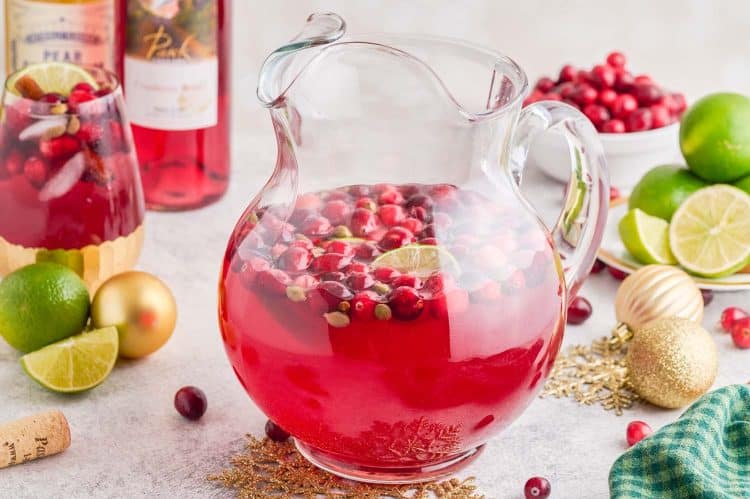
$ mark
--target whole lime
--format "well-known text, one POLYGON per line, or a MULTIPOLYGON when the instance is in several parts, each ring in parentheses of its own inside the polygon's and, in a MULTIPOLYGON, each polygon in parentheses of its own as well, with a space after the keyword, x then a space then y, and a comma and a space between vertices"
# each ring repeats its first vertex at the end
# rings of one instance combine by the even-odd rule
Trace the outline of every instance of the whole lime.
POLYGON ((33 264, 21 268, 6 276, 0 283, 0 334, 10 345, 24 353, 34 351, 60 340, 82 332, 88 320, 90 303, 88 291, 84 283, 76 273, 60 264, 46 262, 33 264))
POLYGON ((634 187, 629 199, 629 210, 638 208, 649 215, 669 221, 682 202, 694 192, 708 185, 705 181, 697 177, 681 165, 661 165, 649 170, 634 187))
POLYGON ((731 182, 750 174, 750 102, 750 98, 737 93, 715 93, 702 98, 693 105, 682 118, 680 129, 680 147, 690 170, 697 175, 707 181, 717 183, 731 182))
POLYGON ((745 177, 744 177, 739 180, 734 182, 733 185, 749 194, 750 194, 750 175, 745 177))

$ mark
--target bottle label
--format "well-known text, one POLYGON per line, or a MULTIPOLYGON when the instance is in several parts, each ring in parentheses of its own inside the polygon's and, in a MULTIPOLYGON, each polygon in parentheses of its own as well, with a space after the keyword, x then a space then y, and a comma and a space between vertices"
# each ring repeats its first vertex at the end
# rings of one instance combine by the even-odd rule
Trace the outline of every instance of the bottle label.
POLYGON ((45 62, 68 62, 103 67, 112 69, 114 53, 113 44, 114 29, 113 24, 114 13, 112 0, 94 0, 84 3, 69 4, 44 2, 36 0, 6 0, 7 71, 12 72, 22 68, 29 64, 45 62))
POLYGON ((216 0, 128 0, 127 35, 124 65, 124 85, 130 121, 134 124, 148 128, 163 130, 191 130, 216 126, 218 119, 218 83, 219 73, 217 53, 217 34, 218 8, 216 0))

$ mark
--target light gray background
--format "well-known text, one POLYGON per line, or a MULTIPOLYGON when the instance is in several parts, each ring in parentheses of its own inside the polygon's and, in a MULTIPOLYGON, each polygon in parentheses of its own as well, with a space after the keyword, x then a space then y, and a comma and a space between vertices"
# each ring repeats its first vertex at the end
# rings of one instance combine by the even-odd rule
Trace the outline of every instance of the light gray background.
MULTIPOLYGON (((157 274, 173 288, 181 312, 174 337, 160 352, 141 362, 121 362, 107 382, 87 395, 64 397, 44 391, 22 374, 15 351, 0 343, 0 422, 48 408, 61 408, 70 420, 74 443, 64 455, 0 471, 0 497, 41 498, 66 497, 230 497, 229 493, 205 481, 205 474, 224 468, 230 455, 242 448, 243 433, 262 434, 264 419, 237 383, 222 349, 215 316, 217 276, 225 243, 237 216, 268 175, 276 153, 269 120, 254 99, 256 72, 265 55, 296 32, 309 12, 320 9, 337 11, 346 18, 352 31, 392 30, 444 34, 490 45, 517 59, 532 77, 556 71, 563 62, 594 63, 614 47, 626 51, 636 71, 648 72, 665 85, 694 97, 719 89, 747 90, 750 79, 747 62, 749 4, 743 1, 673 0, 624 2, 618 1, 404 1, 266 2, 236 0, 234 19, 235 128, 234 175, 227 198, 204 210, 179 214, 148 214, 146 243, 139 267, 157 274), (190 423, 178 416, 172 405, 173 393, 187 383, 202 387, 208 395, 209 410, 199 423, 190 423)), ((644 407, 619 418, 596 407, 582 408, 567 400, 539 400, 505 433, 488 444, 485 454, 462 475, 476 474, 481 490, 490 498, 521 498, 523 484, 530 475, 543 475, 551 479, 554 498, 599 498, 607 496, 607 474, 612 462, 625 449, 624 428, 631 419, 647 419, 655 429, 675 419, 680 412, 644 407)), ((593 302, 594 316, 583 326, 569 327, 565 343, 584 342, 608 332, 614 323, 612 300, 617 283, 605 274, 591 278, 581 292, 593 302)), ((717 386, 748 381, 750 353, 734 349, 728 336, 715 333, 721 360, 717 386)), ((527 190, 547 219, 556 213, 559 187, 532 172, 527 179, 527 190)), ((707 310, 704 325, 712 330, 722 308, 730 304, 749 305, 746 292, 720 295, 707 310)))

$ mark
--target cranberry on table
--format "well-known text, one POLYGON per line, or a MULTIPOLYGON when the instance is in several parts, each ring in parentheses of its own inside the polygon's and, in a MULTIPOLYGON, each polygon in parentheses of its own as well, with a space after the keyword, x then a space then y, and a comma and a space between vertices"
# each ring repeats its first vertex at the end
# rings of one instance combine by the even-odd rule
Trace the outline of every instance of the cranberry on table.
POLYGON ((652 434, 653 432, 652 428, 646 423, 642 421, 637 420, 629 423, 627 427, 626 434, 626 439, 629 446, 632 446, 639 442, 644 438, 652 434))
POLYGON ((607 266, 607 270, 610 275, 614 278, 618 280, 624 280, 628 275, 629 274, 625 272, 616 268, 609 266, 607 266))
POLYGON ((596 259, 593 265, 591 270, 591 274, 598 274, 602 272, 605 269, 606 265, 600 260, 596 259))
POLYGON ((731 332, 736 322, 741 319, 748 317, 748 312, 741 308, 737 307, 728 307, 722 311, 720 322, 721 328, 726 332, 731 332))
POLYGON ((524 488, 525 499, 545 499, 550 496, 551 490, 550 482, 545 477, 534 476, 526 481, 524 488))
POLYGON ((609 198, 610 202, 620 198, 621 194, 618 188, 614 186, 610 186, 609 191, 609 198))
POLYGON ((585 298, 581 296, 576 296, 568 305, 567 324, 578 325, 584 323, 591 315, 593 310, 589 301, 585 298))
POLYGON ((704 306, 707 306, 713 301, 714 295, 713 291, 709 290, 702 289, 701 292, 704 304, 704 306))
POLYGON ((207 400, 203 391, 197 387, 191 386, 185 386, 177 391, 174 398, 174 405, 177 411, 184 417, 190 420, 197 420, 201 418, 207 409, 207 400))
POLYGON ((268 420, 265 426, 265 432, 267 437, 272 441, 281 443, 286 442, 291 435, 278 425, 272 421, 268 420))
POLYGON ((731 337, 736 347, 743 349, 750 348, 750 317, 746 317, 737 320, 733 325, 731 331, 731 337))

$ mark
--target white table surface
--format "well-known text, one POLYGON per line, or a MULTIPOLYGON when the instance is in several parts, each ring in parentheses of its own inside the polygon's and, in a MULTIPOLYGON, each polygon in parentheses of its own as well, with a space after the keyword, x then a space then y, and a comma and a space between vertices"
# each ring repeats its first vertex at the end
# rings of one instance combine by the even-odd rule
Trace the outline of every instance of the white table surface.
MULTIPOLYGON (((44 390, 22 373, 16 352, 0 341, 0 421, 12 420, 45 409, 59 408, 66 414, 72 428, 72 445, 64 454, 0 471, 0 498, 133 498, 137 497, 198 498, 233 497, 231 492, 205 480, 207 474, 226 468, 230 456, 243 448, 245 433, 262 435, 265 418, 249 399, 234 375, 223 350, 216 319, 217 279, 226 241, 237 217, 266 177, 274 161, 275 148, 269 119, 255 109, 243 116, 247 126, 235 136, 235 172, 226 198, 203 210, 181 213, 148 213, 145 245, 138 268, 157 274, 172 288, 178 302, 179 318, 174 336, 162 350, 142 361, 120 361, 108 380, 92 392, 76 396, 61 396, 44 390), (190 384, 201 387, 208 396, 208 411, 198 423, 185 420, 173 408, 173 395, 179 387, 190 384)), ((607 497, 607 474, 613 461, 625 450, 625 426, 633 419, 647 420, 655 429, 676 419, 681 413, 642 406, 619 417, 596 406, 582 407, 569 400, 539 399, 506 432, 489 442, 483 455, 460 475, 475 475, 481 490, 488 498, 522 498, 525 479, 535 475, 546 476, 552 483, 553 497, 585 499, 607 497)), ((714 333, 720 352, 720 367, 716 387, 750 380, 750 352, 734 349, 730 337, 714 330, 721 310, 727 305, 748 305, 748 293, 718 294, 706 311, 704 325, 714 333)), ((591 277, 580 292, 593 303, 594 314, 584 325, 568 327, 565 344, 584 342, 608 333, 614 323, 613 298, 618 283, 606 273, 591 277)), ((556 213, 561 187, 531 171, 527 177, 526 190, 548 219, 556 213)))

